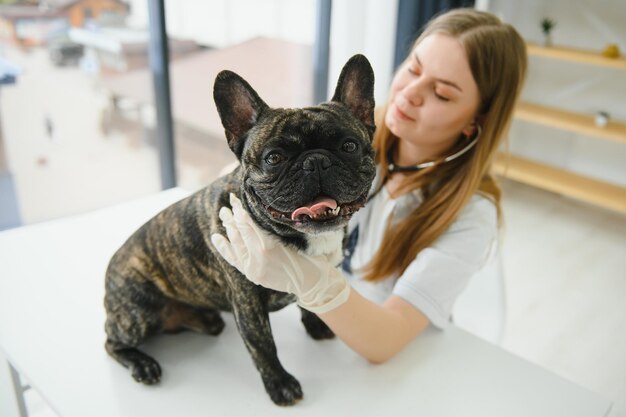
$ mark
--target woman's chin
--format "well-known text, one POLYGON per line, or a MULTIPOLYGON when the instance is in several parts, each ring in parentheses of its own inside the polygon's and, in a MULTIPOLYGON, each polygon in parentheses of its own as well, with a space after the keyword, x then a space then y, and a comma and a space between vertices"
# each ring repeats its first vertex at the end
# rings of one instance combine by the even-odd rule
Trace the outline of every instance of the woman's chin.
POLYGON ((387 127, 394 135, 398 136, 399 125, 399 121, 389 112, 388 112, 385 118, 385 123, 387 127))
POLYGON ((392 109, 387 114, 385 120, 387 127, 391 130, 394 135, 399 136, 400 132, 408 133, 406 131, 413 131, 416 127, 416 121, 404 117, 399 114, 392 109))
POLYGON ((387 126, 391 133, 397 137, 403 137, 411 130, 406 121, 395 119, 397 118, 391 117, 386 119, 385 122, 387 126))

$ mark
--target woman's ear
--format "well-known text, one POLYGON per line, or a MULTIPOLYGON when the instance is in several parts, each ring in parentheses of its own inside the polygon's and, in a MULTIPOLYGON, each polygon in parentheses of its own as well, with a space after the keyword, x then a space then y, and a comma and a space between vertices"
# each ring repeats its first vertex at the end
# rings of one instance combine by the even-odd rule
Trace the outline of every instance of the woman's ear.
POLYGON ((485 119, 484 115, 477 115, 462 131, 463 134, 467 137, 473 137, 476 133, 478 128, 484 126, 484 123, 485 119))
POLYGON ((469 138, 473 136, 475 133, 477 129, 477 122, 474 120, 465 127, 462 131, 463 135, 469 138))

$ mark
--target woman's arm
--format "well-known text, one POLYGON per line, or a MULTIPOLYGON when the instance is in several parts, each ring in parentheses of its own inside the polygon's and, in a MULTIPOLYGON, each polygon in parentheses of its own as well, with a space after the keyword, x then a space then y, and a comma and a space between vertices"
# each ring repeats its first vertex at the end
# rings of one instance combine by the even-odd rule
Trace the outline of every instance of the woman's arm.
POLYGON ((257 227, 236 197, 231 196, 232 211, 224 207, 220 211, 220 217, 227 233, 228 239, 220 235, 213 235, 211 239, 215 247, 226 260, 242 272, 250 281, 271 289, 295 294, 300 306, 317 314, 347 345, 370 361, 376 363, 384 362, 400 351, 429 324, 429 320, 417 309, 398 296, 392 295, 382 306, 368 301, 350 287, 345 276, 323 256, 314 257, 305 255, 283 245, 276 239, 257 227))
POLYGON ((392 295, 381 305, 372 302, 363 297, 352 288, 347 301, 334 309, 318 315, 333 331, 340 338, 352 349, 372 363, 382 363, 392 358, 428 326, 429 320, 416 308, 398 296, 392 295))

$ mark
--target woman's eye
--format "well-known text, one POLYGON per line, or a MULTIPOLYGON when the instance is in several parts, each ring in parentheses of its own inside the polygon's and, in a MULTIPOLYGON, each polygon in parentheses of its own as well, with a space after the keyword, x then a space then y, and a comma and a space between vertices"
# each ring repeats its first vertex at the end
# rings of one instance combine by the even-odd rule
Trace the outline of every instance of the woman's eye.
POLYGON ((265 157, 265 162, 269 165, 276 165, 283 161, 283 156, 278 153, 274 152, 272 153, 271 153, 265 157))
POLYGON ((409 65, 407 69, 409 70, 407 71, 413 75, 419 75, 419 71, 418 69, 413 67, 409 65))
POLYGON ((448 102, 451 100, 448 98, 440 95, 436 92, 434 93, 437 98, 442 101, 448 102))
POLYGON ((357 150, 357 145, 355 142, 351 141, 346 141, 342 146, 342 148, 345 152, 352 153, 357 150))

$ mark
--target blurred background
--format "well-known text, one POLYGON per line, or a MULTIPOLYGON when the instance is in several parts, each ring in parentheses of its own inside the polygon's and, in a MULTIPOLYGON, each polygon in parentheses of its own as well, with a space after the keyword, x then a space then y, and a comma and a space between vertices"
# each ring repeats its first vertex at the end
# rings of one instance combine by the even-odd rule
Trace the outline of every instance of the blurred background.
MULTIPOLYGON (((626 8, 623 0, 525 0, 429 1, 407 0, 165 0, 170 83, 174 184, 192 191, 208 184, 235 158, 226 145, 211 93, 214 79, 220 70, 231 69, 245 78, 271 107, 309 106, 330 97, 343 64, 356 52, 367 55, 376 73, 376 101, 383 104, 393 73, 424 23, 440 11, 456 7, 474 7, 492 12, 515 26, 529 44, 529 75, 503 155, 494 166, 504 189, 505 226, 502 247, 507 305, 502 347, 615 401, 614 416, 626 411, 626 166, 626 8)), ((149 42, 157 29, 149 7, 153 0, 0 0, 0 231, 85 212, 154 193, 172 184, 164 183, 158 145, 162 139, 157 108, 162 96, 154 81, 155 56, 149 42)), ((52 412, 33 393, 29 407, 40 415, 52 412)))

